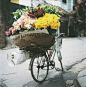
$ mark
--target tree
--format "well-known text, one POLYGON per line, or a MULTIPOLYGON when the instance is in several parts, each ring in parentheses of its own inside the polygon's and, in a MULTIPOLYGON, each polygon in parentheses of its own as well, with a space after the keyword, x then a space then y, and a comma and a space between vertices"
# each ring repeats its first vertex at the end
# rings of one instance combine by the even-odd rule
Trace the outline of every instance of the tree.
POLYGON ((9 28, 11 25, 10 19, 10 15, 9 4, 10 0, 0 0, 0 48, 2 48, 6 46, 6 42, 5 38, 6 40, 5 35, 5 30, 9 28))

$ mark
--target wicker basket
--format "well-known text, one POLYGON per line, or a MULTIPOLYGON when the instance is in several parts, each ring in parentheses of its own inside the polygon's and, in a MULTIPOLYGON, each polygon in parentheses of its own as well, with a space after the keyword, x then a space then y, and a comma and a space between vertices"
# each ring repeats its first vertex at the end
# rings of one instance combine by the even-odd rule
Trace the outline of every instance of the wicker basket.
MULTIPOLYGON (((16 45, 21 48, 23 49, 28 48, 30 48, 31 49, 39 47, 48 48, 52 46, 54 44, 55 40, 54 36, 44 33, 30 33, 32 34, 28 33, 30 34, 23 34, 18 36, 14 39, 15 45, 16 45)), ((28 49, 28 50, 29 50, 30 49, 28 49)))

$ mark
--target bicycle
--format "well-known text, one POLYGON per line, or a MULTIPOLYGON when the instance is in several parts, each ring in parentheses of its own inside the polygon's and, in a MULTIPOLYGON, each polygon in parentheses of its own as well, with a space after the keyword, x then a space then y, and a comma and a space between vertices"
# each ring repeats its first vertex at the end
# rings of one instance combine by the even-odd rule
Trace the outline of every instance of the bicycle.
POLYGON ((30 56, 31 58, 29 66, 29 70, 31 71, 31 74, 33 78, 35 81, 40 83, 44 81, 46 78, 48 74, 48 71, 55 68, 57 71, 62 70, 63 72, 63 68, 62 61, 61 63, 62 58, 60 50, 62 45, 62 38, 58 38, 61 36, 64 36, 64 33, 61 33, 59 36, 55 37, 55 41, 54 45, 50 48, 45 48, 37 47, 39 48, 31 51, 33 52, 30 52, 30 56), (58 59, 61 65, 61 67, 62 69, 57 68, 56 69, 54 60, 55 54, 57 52, 58 59))

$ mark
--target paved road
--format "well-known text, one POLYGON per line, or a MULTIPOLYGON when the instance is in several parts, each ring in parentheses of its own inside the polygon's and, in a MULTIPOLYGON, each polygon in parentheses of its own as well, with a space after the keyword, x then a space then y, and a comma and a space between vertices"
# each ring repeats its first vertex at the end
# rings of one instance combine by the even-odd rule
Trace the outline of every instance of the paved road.
MULTIPOLYGON (((18 48, 13 48, 15 49, 1 50, 0 51, 0 82, 4 82, 2 83, 6 84, 7 87, 33 87, 34 84, 34 87, 45 87, 45 86, 44 85, 46 84, 44 84, 40 85, 33 80, 31 76, 29 69, 28 71, 29 63, 30 60, 28 60, 23 63, 19 65, 17 65, 13 67, 9 67, 7 63, 7 53, 13 52, 18 50, 18 48)), ((69 69, 75 64, 81 61, 86 58, 86 38, 64 38, 63 41, 63 43, 61 51, 63 59, 62 58, 63 65, 65 69, 69 69)), ((47 87, 51 85, 50 84, 53 80, 55 83, 55 81, 57 82, 58 81, 57 77, 60 78, 61 81, 61 72, 58 72, 54 70, 53 70, 51 71, 50 72, 50 73, 47 79, 49 79, 50 82, 46 81, 43 83, 47 83, 48 82, 47 86, 46 87, 47 87)), ((55 55, 56 66, 60 67, 60 65, 58 61, 57 60, 56 56, 55 55)), ((54 86, 52 87, 56 87, 58 86, 54 86)), ((63 85, 62 87, 64 87, 63 85)), ((76 87, 78 87, 77 85, 76 87)), ((65 86, 65 83, 64 84, 65 86)))

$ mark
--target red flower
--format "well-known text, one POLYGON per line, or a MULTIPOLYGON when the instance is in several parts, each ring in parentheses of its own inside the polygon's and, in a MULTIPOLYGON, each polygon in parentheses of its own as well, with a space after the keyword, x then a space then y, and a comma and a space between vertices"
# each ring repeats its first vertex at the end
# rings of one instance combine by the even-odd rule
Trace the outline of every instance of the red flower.
POLYGON ((41 8, 41 11, 43 11, 43 8, 41 8))
POLYGON ((39 10, 38 13, 39 16, 41 14, 39 10))
POLYGON ((27 12, 30 14, 33 12, 29 11, 27 12))
POLYGON ((40 7, 37 9, 40 10, 40 7))
POLYGON ((35 18, 35 15, 31 15, 32 18, 35 18))

